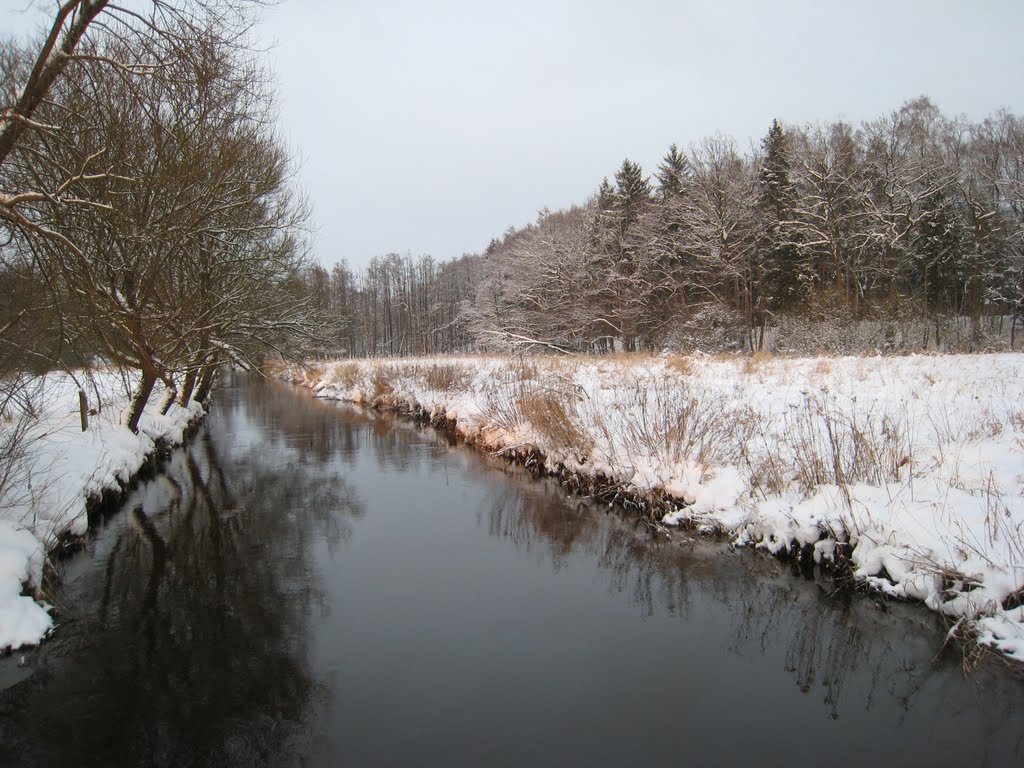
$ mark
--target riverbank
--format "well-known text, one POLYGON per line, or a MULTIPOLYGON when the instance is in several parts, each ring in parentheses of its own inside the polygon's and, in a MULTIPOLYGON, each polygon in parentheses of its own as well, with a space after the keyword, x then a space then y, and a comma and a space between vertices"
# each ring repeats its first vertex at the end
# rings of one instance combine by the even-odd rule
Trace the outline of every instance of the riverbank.
POLYGON ((842 565, 858 583, 893 598, 917 600, 949 618, 951 639, 988 646, 1024 662, 1024 356, 1005 355, 815 358, 660 357, 582 358, 447 358, 330 362, 277 371, 279 376, 311 389, 317 396, 403 410, 444 425, 483 450, 542 464, 543 469, 593 489, 634 499, 656 523, 723 532, 736 543, 827 565, 842 565))
POLYGON ((0 499, 0 652, 38 643, 54 626, 43 592, 43 572, 48 552, 55 550, 62 541, 82 537, 88 530, 90 514, 106 501, 119 497, 164 450, 182 443, 203 414, 201 405, 193 401, 186 408, 173 403, 165 415, 159 412, 166 393, 156 390, 141 420, 138 435, 123 426, 121 417, 129 401, 127 382, 116 372, 97 372, 90 375, 51 374, 32 381, 21 393, 21 415, 4 419, 5 442, 14 454, 6 465, 6 475, 0 499), (80 388, 87 393, 90 411, 87 430, 82 431, 79 397, 80 388))

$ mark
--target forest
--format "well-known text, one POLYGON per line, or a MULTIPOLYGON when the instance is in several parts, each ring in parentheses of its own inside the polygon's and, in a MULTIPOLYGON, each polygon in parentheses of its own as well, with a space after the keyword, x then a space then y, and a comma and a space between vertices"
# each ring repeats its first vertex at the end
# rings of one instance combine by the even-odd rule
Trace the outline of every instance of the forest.
POLYGON ((344 321, 345 328, 325 352, 354 356, 555 349, 574 352, 663 351, 905 352, 927 350, 968 351, 1015 348, 1024 319, 1024 120, 1002 111, 979 122, 945 116, 925 97, 918 97, 880 118, 857 126, 841 121, 803 126, 774 121, 757 147, 743 154, 733 138, 714 134, 684 149, 672 144, 652 175, 627 158, 587 201, 560 211, 541 210, 535 222, 495 237, 483 252, 440 263, 429 257, 392 254, 374 258, 365 269, 311 267, 302 278, 315 306, 344 321))

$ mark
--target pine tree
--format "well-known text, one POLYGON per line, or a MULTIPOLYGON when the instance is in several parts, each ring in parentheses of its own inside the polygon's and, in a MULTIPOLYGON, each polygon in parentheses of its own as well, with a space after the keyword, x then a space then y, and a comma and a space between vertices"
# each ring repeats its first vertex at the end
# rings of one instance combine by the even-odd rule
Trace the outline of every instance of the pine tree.
POLYGON ((612 318, 625 349, 635 350, 642 322, 636 307, 644 306, 645 297, 638 294, 639 286, 647 285, 646 280, 637 280, 649 255, 648 240, 648 229, 650 225, 651 186, 640 165, 626 159, 615 174, 615 188, 609 201, 607 184, 603 183, 598 195, 599 214, 597 235, 600 244, 599 249, 604 263, 603 282, 609 299, 604 316, 612 318), (604 206, 605 201, 611 203, 611 210, 604 206))
POLYGON ((616 193, 619 210, 622 216, 622 227, 623 231, 636 221, 650 201, 651 197, 651 186, 649 181, 643 174, 641 166, 625 158, 622 165, 615 175, 617 189, 616 193))
POLYGON ((682 194, 691 174, 690 164, 685 154, 680 151, 673 142, 654 175, 658 182, 658 194, 664 200, 682 194))
POLYGON ((923 201, 911 248, 914 288, 921 293, 929 314, 957 309, 959 288, 965 281, 965 269, 962 259, 965 237, 964 229, 953 202, 941 187, 923 201))
POLYGON ((684 271, 689 260, 693 170, 691 163, 685 154, 679 150, 676 144, 671 144, 655 174, 658 183, 653 247, 656 252, 655 258, 659 271, 663 277, 659 291, 667 304, 670 297, 677 297, 679 307, 663 307, 663 314, 669 316, 686 304, 684 271))
POLYGON ((615 190, 609 181, 607 177, 604 177, 598 190, 597 197, 597 207, 600 212, 609 212, 615 207, 616 197, 615 190))
POLYGON ((799 298, 799 255, 791 225, 794 215, 795 189, 790 177, 790 162, 787 136, 776 118, 762 142, 763 155, 757 175, 756 207, 759 220, 757 243, 754 258, 759 261, 757 272, 761 275, 759 289, 766 305, 772 309, 791 307, 799 298))

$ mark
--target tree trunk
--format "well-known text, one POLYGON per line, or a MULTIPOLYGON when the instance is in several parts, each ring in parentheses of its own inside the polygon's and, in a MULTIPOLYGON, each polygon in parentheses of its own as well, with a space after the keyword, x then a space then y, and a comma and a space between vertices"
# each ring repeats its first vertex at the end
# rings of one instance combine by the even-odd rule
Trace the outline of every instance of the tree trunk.
POLYGON ((79 388, 80 423, 81 425, 81 431, 84 432, 88 430, 88 400, 85 391, 79 388))
POLYGON ((198 376, 196 368, 192 368, 188 372, 183 382, 179 403, 182 407, 186 407, 191 398, 196 385, 198 376))
POLYGON ((195 398, 198 402, 205 404, 213 385, 217 369, 216 365, 211 363, 205 366, 200 377, 198 387, 195 398))
POLYGON ((178 392, 172 382, 168 384, 168 388, 163 402, 161 405, 160 411, 161 415, 166 415, 177 399, 178 392))
POLYGON ((132 399, 127 418, 127 426, 132 432, 137 434, 139 430, 139 421, 157 380, 156 372, 151 371, 144 371, 142 377, 135 394, 132 399))

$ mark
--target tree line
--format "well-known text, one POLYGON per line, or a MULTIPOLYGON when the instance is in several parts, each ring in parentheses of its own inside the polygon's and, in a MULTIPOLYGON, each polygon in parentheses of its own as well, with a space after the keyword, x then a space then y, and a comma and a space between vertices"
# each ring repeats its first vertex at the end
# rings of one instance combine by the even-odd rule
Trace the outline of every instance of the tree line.
POLYGON ((342 347, 357 355, 548 347, 579 351, 762 348, 773 332, 779 344, 809 346, 872 327, 871 345, 918 349, 945 347, 978 349, 990 343, 993 332, 1011 346, 1024 322, 1024 120, 1005 111, 978 122, 946 117, 923 96, 878 119, 856 127, 843 121, 797 127, 774 121, 757 148, 742 154, 732 138, 716 134, 686 148, 671 145, 651 177, 628 158, 588 201, 561 211, 542 211, 535 222, 494 239, 483 253, 419 270, 410 257, 387 256, 355 276, 343 265, 345 293, 335 304, 350 329, 342 347), (448 335, 425 338, 442 327, 448 335))
POLYGON ((421 355, 462 351, 472 348, 473 342, 463 318, 462 307, 472 296, 475 257, 469 256, 446 262, 438 262, 426 255, 415 257, 393 253, 372 258, 366 268, 356 271, 345 262, 338 263, 330 272, 318 264, 303 270, 301 281, 314 311, 336 320, 319 352, 330 355, 363 357, 421 355))
POLYGON ((0 373, 8 396, 20 376, 60 368, 76 370, 104 364, 137 374, 125 423, 134 431, 158 381, 165 384, 168 395, 161 408, 206 397, 218 368, 227 362, 255 368, 264 354, 298 352, 331 321, 314 313, 299 276, 307 264, 307 204, 295 190, 291 157, 277 132, 274 84, 251 38, 257 3, 228 0, 156 1, 124 8, 99 0, 70 0, 60 3, 43 35, 26 43, 10 39, 0 41, 0 294, 0 373))

